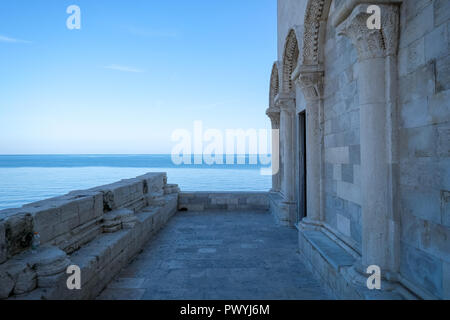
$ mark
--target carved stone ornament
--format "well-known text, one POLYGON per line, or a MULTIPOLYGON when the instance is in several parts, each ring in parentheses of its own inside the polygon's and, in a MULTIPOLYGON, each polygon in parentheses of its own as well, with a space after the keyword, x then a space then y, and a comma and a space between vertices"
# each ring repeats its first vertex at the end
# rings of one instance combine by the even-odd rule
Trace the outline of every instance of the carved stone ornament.
POLYGON ((359 58, 361 60, 391 56, 396 55, 398 50, 399 26, 399 8, 395 5, 384 5, 380 4, 381 12, 381 29, 368 29, 367 22, 371 14, 367 13, 367 9, 368 5, 357 5, 350 16, 339 26, 338 33, 340 35, 347 36, 352 42, 357 49, 359 58))

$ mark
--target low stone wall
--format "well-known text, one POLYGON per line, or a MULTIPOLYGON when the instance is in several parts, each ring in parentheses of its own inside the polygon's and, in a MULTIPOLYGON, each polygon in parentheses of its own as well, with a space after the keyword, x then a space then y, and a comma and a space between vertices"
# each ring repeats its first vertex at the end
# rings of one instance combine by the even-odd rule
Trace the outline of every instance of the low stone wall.
POLYGON ((143 246, 168 220, 177 210, 179 188, 175 185, 167 185, 166 173, 150 173, 139 177, 83 191, 75 191, 63 196, 33 203, 20 208, 0 211, 0 299, 10 298, 37 299, 85 299, 94 298, 143 246), (68 290, 66 283, 67 277, 66 270, 69 265, 78 265, 81 270, 82 290, 68 290), (34 232, 39 232, 41 245, 37 252, 31 252, 30 247, 34 232))
POLYGON ((212 210, 258 210, 265 211, 269 210, 269 201, 267 192, 180 192, 179 199, 178 209, 181 210, 197 211, 212 210))

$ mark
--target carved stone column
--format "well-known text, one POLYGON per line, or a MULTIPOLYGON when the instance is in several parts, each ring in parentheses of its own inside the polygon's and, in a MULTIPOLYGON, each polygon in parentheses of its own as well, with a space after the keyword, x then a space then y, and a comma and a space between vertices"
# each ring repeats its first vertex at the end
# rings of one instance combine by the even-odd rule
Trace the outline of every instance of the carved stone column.
POLYGON ((281 188, 280 169, 280 109, 273 107, 266 110, 266 115, 270 118, 271 122, 272 132, 272 187, 271 192, 280 192, 281 188))
POLYGON ((383 275, 389 277, 398 270, 399 222, 395 215, 393 203, 394 176, 393 164, 392 133, 395 126, 392 116, 395 112, 396 82, 396 57, 398 49, 399 27, 399 8, 394 5, 380 5, 382 18, 381 23, 381 30, 375 29, 371 30, 366 26, 370 14, 366 13, 367 5, 357 5, 351 14, 339 27, 339 34, 349 37, 358 51, 358 59, 359 69, 358 80, 360 107, 361 170, 362 206, 362 261, 363 273, 368 265, 376 265, 380 267, 383 275))
POLYGON ((295 197, 295 163, 294 132, 295 110, 295 99, 293 94, 288 94, 282 93, 278 95, 275 104, 280 110, 280 130, 281 142, 283 145, 283 152, 282 156, 284 165, 282 174, 283 176, 281 190, 284 199, 283 203, 284 209, 284 215, 283 219, 286 224, 293 224, 295 219, 295 210, 296 206, 295 197))
POLYGON ((303 223, 316 224, 322 220, 321 213, 322 200, 321 187, 322 153, 323 141, 321 125, 321 114, 323 91, 323 71, 313 71, 303 72, 301 71, 297 80, 306 101, 306 175, 307 185, 306 189, 307 207, 307 216, 303 219, 303 223))

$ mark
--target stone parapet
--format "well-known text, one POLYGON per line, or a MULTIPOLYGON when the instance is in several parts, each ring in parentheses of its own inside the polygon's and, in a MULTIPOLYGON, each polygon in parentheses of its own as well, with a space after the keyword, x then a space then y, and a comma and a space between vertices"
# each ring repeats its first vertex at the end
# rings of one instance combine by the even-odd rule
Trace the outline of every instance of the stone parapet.
POLYGON ((150 173, 139 177, 83 191, 74 191, 66 195, 25 205, 21 208, 0 211, 0 299, 11 298, 38 299, 80 299, 94 298, 108 282, 141 248, 150 237, 161 228, 177 210, 179 188, 175 185, 167 185, 166 173, 150 173), (69 290, 66 285, 67 276, 66 267, 71 264, 80 266, 82 282, 87 285, 80 290, 69 290), (40 249, 32 253, 31 244, 34 232, 39 232, 41 243, 40 249))

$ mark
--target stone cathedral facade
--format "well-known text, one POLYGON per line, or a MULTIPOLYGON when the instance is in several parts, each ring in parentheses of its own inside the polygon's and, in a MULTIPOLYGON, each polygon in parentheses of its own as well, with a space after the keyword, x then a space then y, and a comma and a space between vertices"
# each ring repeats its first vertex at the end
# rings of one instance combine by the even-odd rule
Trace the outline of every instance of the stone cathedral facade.
POLYGON ((274 129, 279 129, 279 151, 274 149, 273 156, 279 157, 280 169, 273 177, 273 186, 270 195, 271 210, 279 223, 298 228, 299 250, 309 267, 340 298, 403 298, 450 299, 450 12, 450 0, 278 0, 278 58, 271 71, 268 115, 274 129), (381 28, 369 29, 366 22, 371 16, 367 9, 371 4, 380 7, 381 28), (371 265, 380 268, 381 289, 368 289, 367 282, 371 265))

